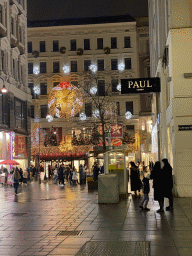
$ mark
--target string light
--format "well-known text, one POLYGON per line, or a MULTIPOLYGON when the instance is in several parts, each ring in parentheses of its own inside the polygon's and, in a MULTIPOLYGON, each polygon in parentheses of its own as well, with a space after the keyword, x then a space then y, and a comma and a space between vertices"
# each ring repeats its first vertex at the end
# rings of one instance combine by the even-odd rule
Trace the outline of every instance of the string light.
POLYGON ((131 119, 132 115, 133 114, 129 111, 128 110, 125 114, 126 119, 131 119))
POLYGON ((93 112, 93 116, 96 118, 99 118, 99 110, 98 109, 93 112))

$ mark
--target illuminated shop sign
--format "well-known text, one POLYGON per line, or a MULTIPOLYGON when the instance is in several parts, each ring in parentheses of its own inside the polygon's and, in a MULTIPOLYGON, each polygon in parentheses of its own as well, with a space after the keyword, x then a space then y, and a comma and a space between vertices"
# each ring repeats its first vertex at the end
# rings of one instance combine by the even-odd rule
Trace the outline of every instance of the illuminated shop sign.
POLYGON ((156 92, 160 92, 160 78, 139 78, 135 79, 121 79, 121 94, 138 93, 147 93, 156 92))

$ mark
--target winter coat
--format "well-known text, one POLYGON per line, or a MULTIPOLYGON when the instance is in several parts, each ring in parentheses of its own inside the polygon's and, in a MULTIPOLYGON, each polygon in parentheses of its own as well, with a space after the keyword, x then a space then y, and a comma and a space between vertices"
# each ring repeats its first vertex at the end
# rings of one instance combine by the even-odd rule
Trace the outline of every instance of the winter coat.
POLYGON ((165 176, 164 178, 163 172, 161 168, 158 168, 154 167, 151 173, 150 179, 151 178, 153 180, 154 196, 154 200, 159 201, 163 201, 164 197, 164 186, 165 188, 164 184, 165 176))
POLYGON ((63 179, 64 178, 63 175, 64 174, 63 171, 63 167, 59 167, 58 176, 59 179, 63 179))
POLYGON ((173 187, 172 169, 171 165, 168 163, 166 163, 162 169, 162 170, 164 177, 164 195, 165 197, 169 197, 170 194, 173 187))
POLYGON ((139 176, 139 172, 138 168, 133 167, 129 168, 131 169, 131 191, 133 191, 140 190, 142 186, 142 184, 139 176))
POLYGON ((143 191, 144 194, 148 194, 150 191, 149 179, 145 177, 144 177, 142 182, 144 183, 142 185, 143 191))
POLYGON ((96 165, 94 165, 93 171, 93 175, 94 181, 97 181, 99 173, 99 169, 100 170, 98 166, 96 165))
POLYGON ((12 176, 13 183, 19 183, 19 180, 21 177, 18 170, 15 170, 12 176))
POLYGON ((80 176, 80 180, 83 180, 85 178, 85 174, 84 171, 83 166, 80 166, 79 169, 80 176))

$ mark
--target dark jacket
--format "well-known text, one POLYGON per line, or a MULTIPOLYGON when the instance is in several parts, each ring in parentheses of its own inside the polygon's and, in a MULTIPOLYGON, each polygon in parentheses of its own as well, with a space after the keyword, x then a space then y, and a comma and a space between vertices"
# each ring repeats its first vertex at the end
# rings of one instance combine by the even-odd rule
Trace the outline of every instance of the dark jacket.
POLYGON ((139 171, 138 168, 134 167, 131 167, 131 191, 133 191, 140 190, 142 185, 139 175, 139 171))
POLYGON ((96 165, 94 165, 93 171, 93 175, 94 181, 97 181, 99 173, 99 167, 96 165))
POLYGON ((149 179, 145 177, 144 176, 142 183, 143 181, 142 187, 143 185, 143 192, 144 194, 148 194, 150 191, 149 179))
POLYGON ((155 165, 151 173, 150 179, 151 178, 153 180, 154 196, 154 200, 159 201, 163 201, 164 195, 164 183, 165 177, 164 177, 162 169, 160 168, 160 164, 159 166, 155 164, 155 165))
POLYGON ((63 179, 64 178, 63 175, 63 167, 59 167, 58 176, 59 179, 63 179))
POLYGON ((166 163, 162 169, 162 170, 164 177, 164 195, 165 197, 169 197, 171 191, 173 187, 172 169, 171 165, 168 163, 166 163))

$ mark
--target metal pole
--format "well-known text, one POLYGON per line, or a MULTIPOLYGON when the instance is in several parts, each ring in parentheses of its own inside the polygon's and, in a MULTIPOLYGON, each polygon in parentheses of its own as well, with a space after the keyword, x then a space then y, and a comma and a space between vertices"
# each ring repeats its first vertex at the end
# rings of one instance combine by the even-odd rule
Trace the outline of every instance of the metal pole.
POLYGON ((39 119, 39 165, 38 172, 39 176, 38 174, 39 178, 38 176, 39 180, 38 178, 39 184, 41 184, 40 169, 40 117, 39 119))

